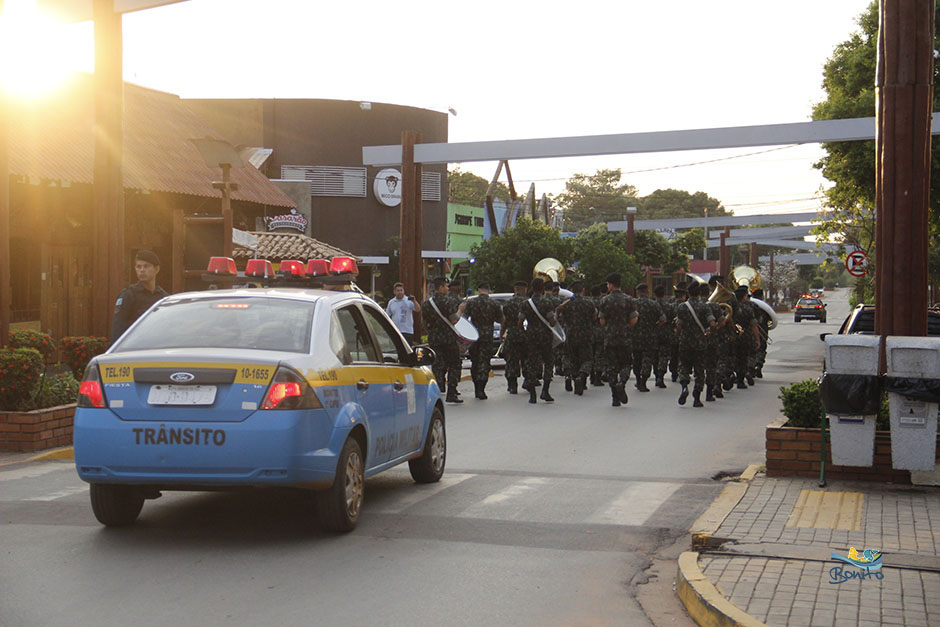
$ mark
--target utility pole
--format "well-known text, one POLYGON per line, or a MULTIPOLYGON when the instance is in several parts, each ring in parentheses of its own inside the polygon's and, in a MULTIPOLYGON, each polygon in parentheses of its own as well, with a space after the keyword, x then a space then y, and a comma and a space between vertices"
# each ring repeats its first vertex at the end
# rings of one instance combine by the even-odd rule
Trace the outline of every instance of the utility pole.
POLYGON ((425 284, 422 260, 422 210, 421 179, 422 165, 414 163, 414 145, 422 142, 422 135, 414 131, 403 131, 401 136, 402 148, 402 194, 400 228, 400 280, 411 293, 418 294, 423 301, 425 294, 425 284))
MULTIPOLYGON (((0 347, 7 347, 12 305, 10 261, 10 246, 9 161, 8 152, 9 112, 7 105, 7 96, 4 90, 0 87, 0 347)), ((0 0, 0 14, 3 9, 3 0, 0 0)))
POLYGON ((931 145, 931 124, 933 96, 935 0, 880 0, 877 68, 876 73, 876 255, 875 285, 876 295, 875 333, 881 335, 925 336, 927 332, 928 211, 930 187, 931 145))

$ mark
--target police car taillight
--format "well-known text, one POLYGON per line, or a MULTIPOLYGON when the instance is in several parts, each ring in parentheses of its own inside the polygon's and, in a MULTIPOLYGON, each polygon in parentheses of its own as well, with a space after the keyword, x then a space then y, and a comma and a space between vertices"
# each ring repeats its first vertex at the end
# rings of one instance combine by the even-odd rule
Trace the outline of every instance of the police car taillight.
POLYGON ((251 259, 246 263, 245 275, 248 276, 258 278, 274 278, 273 264, 270 261, 262 259, 251 259))
POLYGON ((237 275, 237 271, 234 259, 226 257, 210 257, 207 270, 208 273, 229 276, 233 276, 237 275))
POLYGON ((305 264, 298 260, 285 260, 280 263, 279 269, 283 273, 289 274, 292 277, 304 278, 306 274, 305 264))
POLYGON ((330 262, 329 270, 331 274, 358 274, 358 269, 356 261, 350 257, 333 257, 330 262))
POLYGON ((307 264, 306 271, 309 276, 321 276, 328 275, 330 271, 330 262, 325 259, 310 259, 307 264))
POLYGON ((261 410, 280 409, 316 409, 322 406, 310 385, 300 374, 293 370, 282 366, 277 371, 269 387, 261 406, 261 410))
POLYGON ((91 363, 86 369, 85 375, 80 385, 77 406, 91 408, 104 408, 106 405, 98 368, 97 364, 91 363))

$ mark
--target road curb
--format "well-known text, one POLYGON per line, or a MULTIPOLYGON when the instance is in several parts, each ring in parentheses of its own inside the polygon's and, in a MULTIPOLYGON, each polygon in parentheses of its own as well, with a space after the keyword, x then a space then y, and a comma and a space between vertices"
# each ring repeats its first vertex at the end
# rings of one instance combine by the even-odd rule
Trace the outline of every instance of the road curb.
POLYGON ((690 551, 681 553, 678 562, 677 583, 676 587, 678 596, 694 621, 700 626, 723 626, 766 627, 766 625, 748 614, 726 599, 702 572, 698 565, 699 552, 690 551))
POLYGON ((26 459, 27 462, 57 460, 74 460, 74 450, 72 446, 68 446, 49 450, 33 456, 26 459))
POLYGON ((714 535, 725 519, 740 501, 747 489, 747 483, 761 470, 762 466, 757 464, 751 464, 744 470, 736 481, 727 484, 721 493, 703 514, 691 525, 692 549, 715 547, 729 540, 714 535))

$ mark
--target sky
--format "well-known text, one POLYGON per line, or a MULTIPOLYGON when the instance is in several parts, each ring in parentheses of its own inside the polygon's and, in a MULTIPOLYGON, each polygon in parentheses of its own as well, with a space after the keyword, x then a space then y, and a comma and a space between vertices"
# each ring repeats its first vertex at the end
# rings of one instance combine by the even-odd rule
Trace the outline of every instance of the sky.
MULTIPOLYGON (((791 0, 773 3, 750 0, 671 0, 667 2, 582 0, 576 3, 476 0, 469 2, 315 2, 311 0, 191 0, 124 16, 125 79, 186 97, 327 98, 401 104, 457 113, 448 117, 451 142, 675 130, 808 121, 813 103, 823 100, 822 67, 837 45, 848 38, 870 0, 791 0)), ((591 173, 600 168, 622 168, 624 182, 634 185, 642 197, 662 187, 706 192, 738 214, 808 211, 820 207, 819 190, 828 183, 811 165, 823 154, 817 145, 511 161, 516 188, 525 191, 534 180, 537 194, 563 192, 565 180, 576 172, 591 173)), ((497 165, 493 162, 459 165, 490 180, 497 165)), ((70 40, 91 42, 90 24, 73 25, 70 40)), ((91 65, 85 44, 72 42, 75 61, 91 65)))

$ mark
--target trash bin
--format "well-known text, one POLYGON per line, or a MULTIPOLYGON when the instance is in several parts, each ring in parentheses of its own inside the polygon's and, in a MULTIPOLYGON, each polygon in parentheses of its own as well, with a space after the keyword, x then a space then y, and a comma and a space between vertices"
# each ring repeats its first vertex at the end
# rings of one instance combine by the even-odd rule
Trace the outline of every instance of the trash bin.
POLYGON ((831 456, 833 465, 868 467, 873 466, 875 425, 877 414, 877 407, 880 402, 880 382, 878 378, 880 341, 880 336, 844 335, 831 335, 826 337, 826 371, 820 393, 829 418, 831 441, 831 456))
POLYGON ((895 469, 926 471, 933 470, 935 466, 938 406, 940 399, 940 338, 928 337, 888 337, 886 343, 887 378, 884 386, 889 394, 891 432, 892 464, 895 469))

